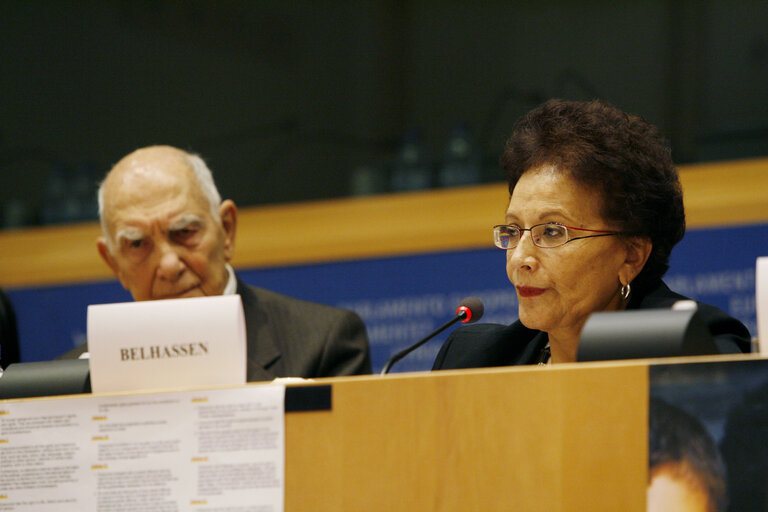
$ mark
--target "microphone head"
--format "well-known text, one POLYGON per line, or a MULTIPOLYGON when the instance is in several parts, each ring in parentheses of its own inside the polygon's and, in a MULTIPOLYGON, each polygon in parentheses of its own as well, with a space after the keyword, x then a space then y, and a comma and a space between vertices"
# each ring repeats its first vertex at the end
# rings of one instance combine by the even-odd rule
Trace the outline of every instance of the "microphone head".
POLYGON ((460 303, 455 313, 461 317, 460 321, 464 323, 473 323, 479 320, 482 316, 484 312, 484 306, 481 300, 475 297, 465 297, 460 303))

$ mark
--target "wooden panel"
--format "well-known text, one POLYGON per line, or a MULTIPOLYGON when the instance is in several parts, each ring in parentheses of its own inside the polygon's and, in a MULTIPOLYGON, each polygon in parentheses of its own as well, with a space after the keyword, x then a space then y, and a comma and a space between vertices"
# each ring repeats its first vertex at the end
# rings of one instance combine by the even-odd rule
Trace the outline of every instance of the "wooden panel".
POLYGON ((408 254, 488 246, 492 243, 491 227, 502 221, 508 200, 506 189, 502 184, 489 185, 320 202, 249 209, 240 216, 242 221, 238 234, 236 264, 243 266, 276 265, 400 254, 408 254))
POLYGON ((647 470, 647 407, 648 393, 647 364, 625 365, 569 365, 547 368, 536 367, 321 380, 333 383, 333 412, 292 413, 286 416, 286 511, 393 510, 444 511, 483 510, 644 511, 647 470))
MULTIPOLYGON (((502 221, 508 198, 505 183, 450 189, 292 204, 245 208, 240 212, 235 267, 247 268, 319 262, 486 247, 491 246, 490 227, 502 221)), ((0 286, 9 287, 92 281, 111 277, 109 270, 96 254, 95 241, 99 234, 98 223, 69 226, 0 231, 0 286)), ((680 167, 689 228, 768 222, 768 158, 733 162, 722 162, 680 167)))
POLYGON ((97 253, 96 241, 101 232, 98 223, 86 223, 74 225, 46 227, 17 230, 0 231, 0 286, 5 287, 70 283, 107 279, 113 276, 110 270, 97 253))
POLYGON ((720 162, 694 165, 681 167, 680 176, 683 187, 687 221, 691 228, 768 222, 768 159, 753 159, 733 162, 720 162))

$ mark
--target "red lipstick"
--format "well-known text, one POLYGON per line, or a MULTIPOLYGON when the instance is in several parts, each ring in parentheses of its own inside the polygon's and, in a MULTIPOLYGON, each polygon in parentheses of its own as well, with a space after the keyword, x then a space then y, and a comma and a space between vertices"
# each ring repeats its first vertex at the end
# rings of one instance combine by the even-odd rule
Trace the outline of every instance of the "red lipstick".
POLYGON ((544 293, 547 289, 525 286, 517 286, 517 291, 521 297, 533 297, 538 296, 544 293))

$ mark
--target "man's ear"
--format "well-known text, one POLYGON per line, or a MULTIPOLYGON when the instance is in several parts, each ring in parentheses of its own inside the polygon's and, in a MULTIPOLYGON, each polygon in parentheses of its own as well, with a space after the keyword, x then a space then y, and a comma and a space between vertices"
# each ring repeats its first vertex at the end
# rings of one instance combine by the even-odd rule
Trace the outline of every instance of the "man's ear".
POLYGON ((102 236, 97 239, 97 248, 100 256, 110 268, 116 276, 118 273, 118 269, 117 264, 112 255, 107 243, 106 239, 102 236))
POLYGON ((625 240, 626 248, 626 258, 619 272, 619 279, 622 285, 630 284, 643 269, 650 255, 652 248, 652 241, 647 237, 633 237, 625 240))
POLYGON ((223 201, 219 209, 219 213, 224 234, 224 252, 226 261, 230 261, 234 255, 235 242, 237 222, 237 208, 235 204, 232 200, 227 199, 223 201))
POLYGON ((116 261, 109 248, 106 239, 102 236, 97 239, 97 247, 99 254, 115 275, 119 280, 124 288, 128 291, 128 288, 123 280, 116 261))

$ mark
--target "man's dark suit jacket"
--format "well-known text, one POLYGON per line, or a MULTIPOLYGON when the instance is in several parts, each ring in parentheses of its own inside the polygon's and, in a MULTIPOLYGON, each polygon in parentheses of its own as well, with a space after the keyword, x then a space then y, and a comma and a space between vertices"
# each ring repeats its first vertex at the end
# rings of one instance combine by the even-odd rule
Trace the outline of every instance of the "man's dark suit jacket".
POLYGON ((237 293, 241 295, 245 316, 247 339, 247 381, 270 380, 277 377, 302 377, 307 378, 367 374, 372 372, 369 348, 365 326, 359 316, 354 312, 316 303, 296 299, 260 288, 246 285, 238 280, 237 293))
MULTIPOLYGON (((338 308, 293 298, 261 288, 246 285, 238 279, 237 292, 242 298, 246 326, 247 346, 247 378, 248 382, 270 380, 279 377, 297 377, 308 378, 368 374, 372 372, 369 348, 365 325, 356 313, 338 308)), ((85 345, 66 353, 61 358, 76 358, 88 349, 85 345)))
POLYGON ((2 289, 0 289, 0 368, 5 368, 9 365, 20 361, 20 350, 18 342, 18 333, 15 313, 12 305, 9 299, 2 289))
MULTIPOLYGON (((526 328, 519 320, 508 326, 496 324, 477 324, 459 328, 452 332, 439 351, 432 370, 507 366, 514 365, 536 364, 542 359, 542 352, 548 343, 548 335, 544 332, 526 328)), ((698 312, 714 339, 718 349, 722 353, 749 352, 751 347, 750 334, 743 324, 716 307, 698 302, 698 312)), ((690 300, 672 291, 660 280, 649 292, 641 296, 633 296, 626 309, 639 309, 670 308, 677 300, 690 300)))

